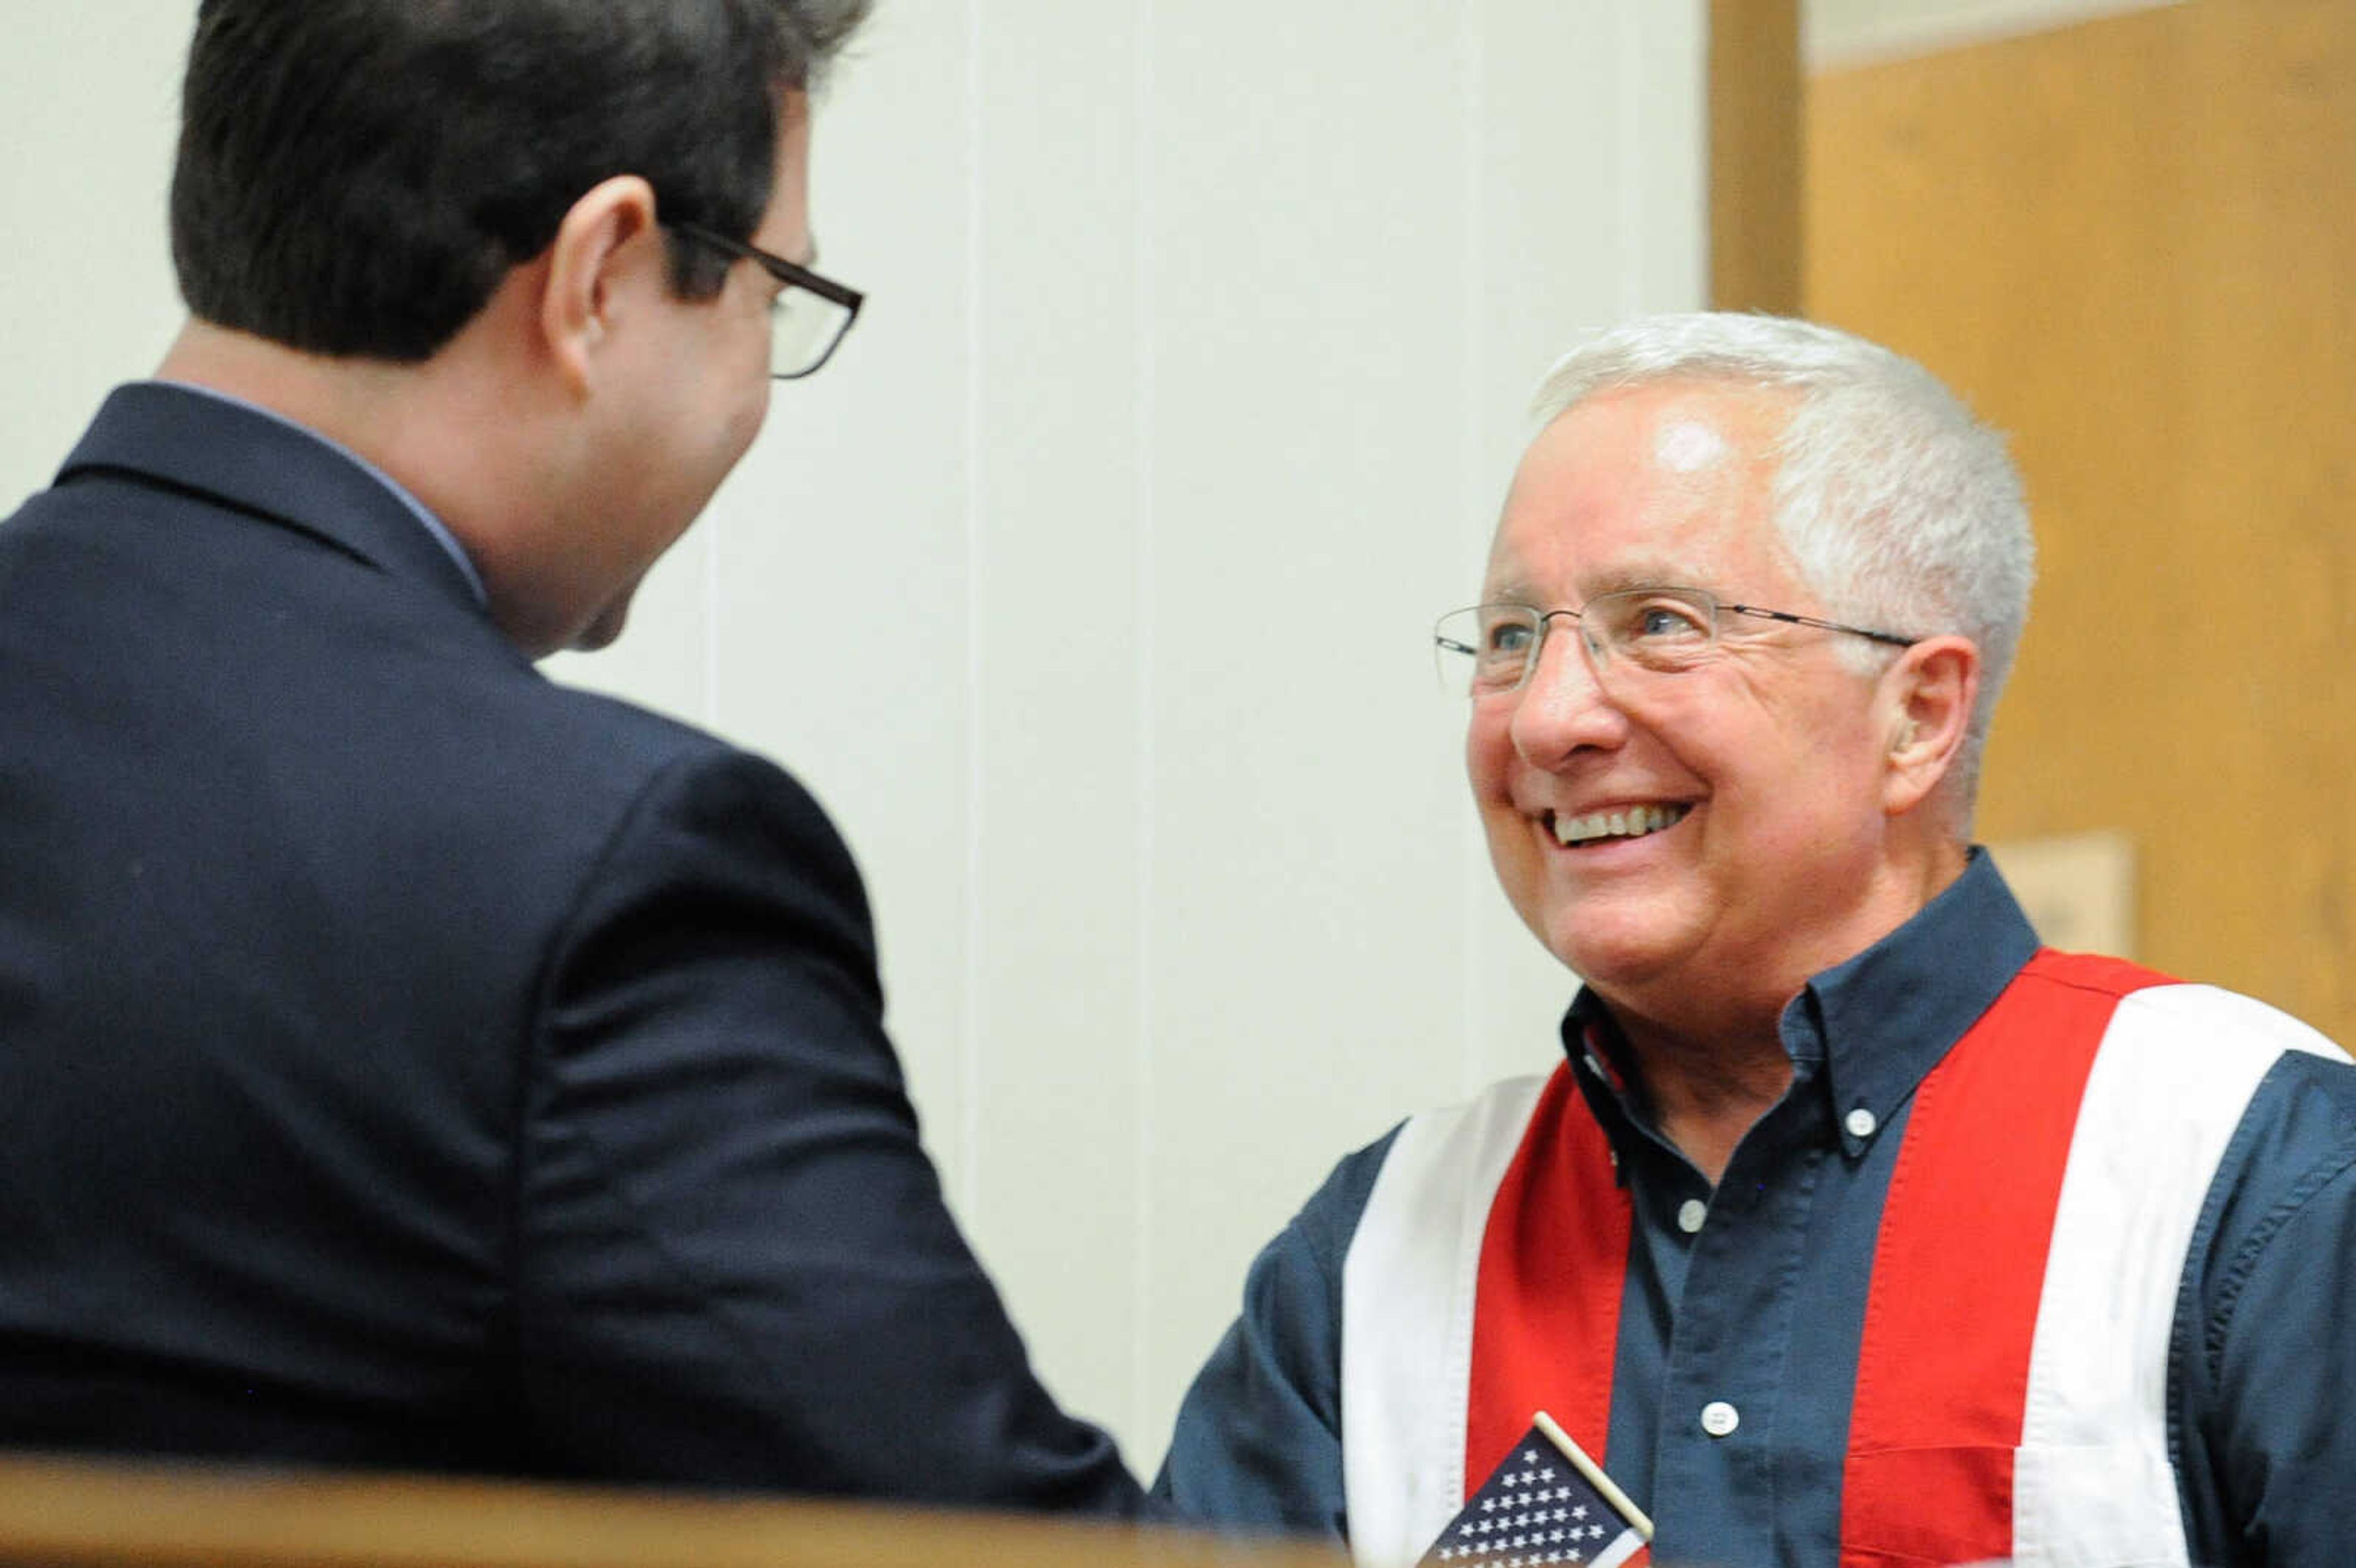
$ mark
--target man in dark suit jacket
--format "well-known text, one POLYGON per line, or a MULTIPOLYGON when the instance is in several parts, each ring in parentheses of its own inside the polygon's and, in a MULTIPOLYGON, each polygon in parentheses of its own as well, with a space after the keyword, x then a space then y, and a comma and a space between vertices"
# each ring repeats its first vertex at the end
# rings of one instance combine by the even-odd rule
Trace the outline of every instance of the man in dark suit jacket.
POLYGON ((633 707, 551 685, 530 661, 615 635, 637 579, 692 518, 759 428, 776 371, 814 369, 854 314, 858 296, 807 271, 808 86, 863 9, 858 0, 206 0, 192 48, 173 208, 175 255, 193 318, 154 380, 117 390, 48 489, 0 527, 0 1442, 1130 1511, 1138 1494, 1107 1437, 1057 1410, 943 1204, 884 1033, 867 910, 848 853, 811 798, 774 765, 633 707))

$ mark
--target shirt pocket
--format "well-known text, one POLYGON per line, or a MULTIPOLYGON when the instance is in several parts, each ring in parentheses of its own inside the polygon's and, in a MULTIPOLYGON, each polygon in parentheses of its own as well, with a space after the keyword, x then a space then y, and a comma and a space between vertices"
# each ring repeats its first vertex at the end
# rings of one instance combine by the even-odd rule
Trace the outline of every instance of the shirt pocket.
POLYGON ((2174 1473, 2163 1451, 2152 1444, 2083 1445, 1956 1445, 1881 1450, 1848 1456, 1844 1474, 1841 1568, 1953 1568, 1956 1564, 2008 1561, 2022 1568, 2185 1568, 2188 1560, 2174 1473))
POLYGON ((2014 1488, 2016 1556, 2023 1563, 2053 1568, 2185 1568, 2189 1559, 2177 1476, 2161 1444, 2131 1442, 2103 1445, 2035 1445, 2018 1450, 2014 1488))
POLYGON ((1840 1568, 1942 1568, 2008 1555, 2012 1550, 2013 1477, 2016 1450, 2008 1445, 1928 1445, 1850 1453, 1844 1467, 1840 1568))

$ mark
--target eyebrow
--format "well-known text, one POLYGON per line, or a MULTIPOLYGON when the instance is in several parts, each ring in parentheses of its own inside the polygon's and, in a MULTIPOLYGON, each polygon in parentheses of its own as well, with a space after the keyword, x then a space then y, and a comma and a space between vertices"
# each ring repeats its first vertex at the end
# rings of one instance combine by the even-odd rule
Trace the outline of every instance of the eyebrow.
MULTIPOLYGON (((1662 560, 1618 566, 1587 581, 1585 599, 1610 592, 1678 587, 1717 592, 1697 576, 1662 560)), ((1502 580, 1485 590, 1485 596, 1494 602, 1535 604, 1537 599, 1526 579, 1517 577, 1502 580)))
POLYGON ((1696 588, 1706 586, 1697 575, 1676 565, 1649 564, 1620 567, 1596 579, 1590 592, 1595 593, 1674 587, 1696 588))

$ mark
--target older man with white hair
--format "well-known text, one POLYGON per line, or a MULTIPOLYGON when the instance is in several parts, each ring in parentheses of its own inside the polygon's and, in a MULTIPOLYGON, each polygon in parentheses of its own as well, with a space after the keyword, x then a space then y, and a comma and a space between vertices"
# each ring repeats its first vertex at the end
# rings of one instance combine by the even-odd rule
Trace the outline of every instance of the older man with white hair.
POLYGON ((1970 1563, 2341 1564, 2356 1510, 2356 1338, 2330 1327, 2356 1225, 2356 1070, 2322 1037, 2254 1001, 2107 959, 2046 950, 1969 832, 1981 748, 2026 615, 2033 551, 2019 482, 1999 440, 1918 365, 1846 334, 1796 321, 1708 314, 1645 320, 1601 336, 1556 367, 1496 532, 1478 606, 1442 618, 1436 638, 1471 691, 1467 769, 1501 882, 1532 933, 1580 978, 1556 1071, 1409 1120, 1341 1166, 1253 1267, 1242 1312, 1186 1400, 1160 1488, 1200 1519, 1340 1534, 1365 1563, 1412 1563, 1544 1408, 1658 1521, 1657 1558, 1730 1568, 1970 1563))

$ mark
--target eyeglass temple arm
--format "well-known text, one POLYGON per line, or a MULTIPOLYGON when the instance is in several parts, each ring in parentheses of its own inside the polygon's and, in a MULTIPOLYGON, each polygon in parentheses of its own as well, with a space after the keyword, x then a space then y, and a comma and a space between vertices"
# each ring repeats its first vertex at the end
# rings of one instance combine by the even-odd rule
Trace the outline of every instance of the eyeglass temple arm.
POLYGON ((1855 635, 1894 646, 1911 647, 1920 639, 1863 628, 1797 613, 1732 603, 1723 607, 1730 612, 1789 624, 1855 635))
POLYGON ((695 223, 673 219, 669 227, 761 267, 780 283, 816 294, 847 309, 854 318, 863 303, 864 293, 801 265, 695 223))

